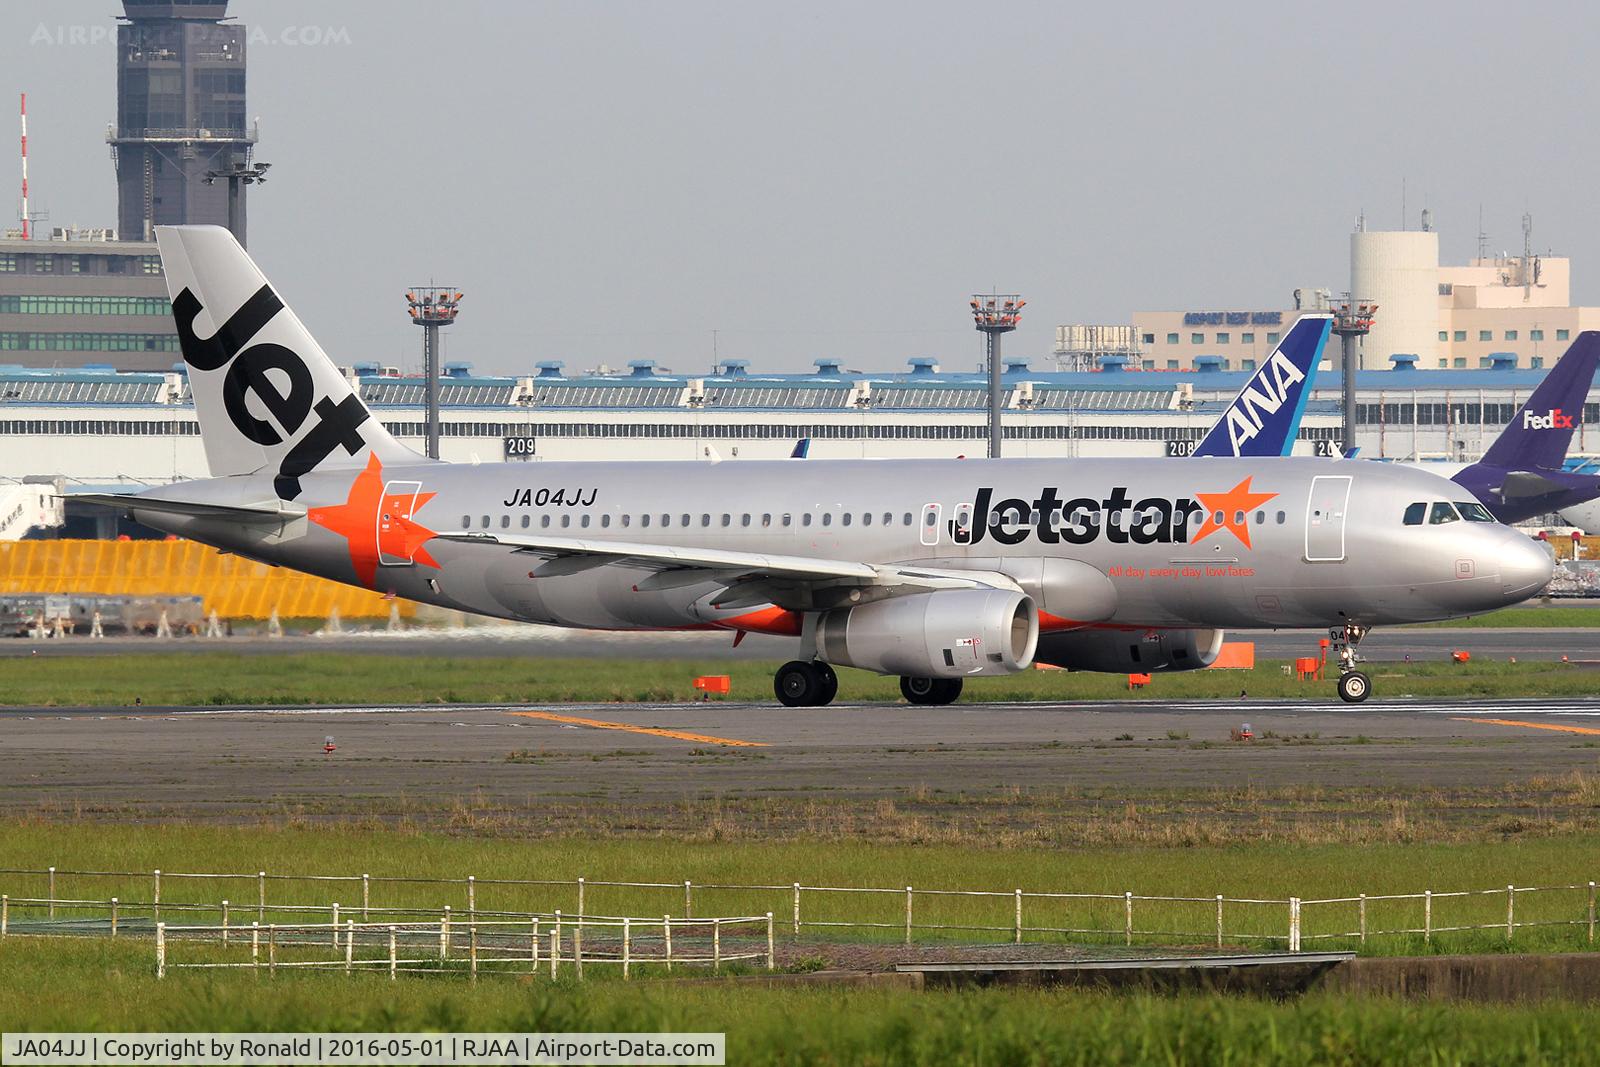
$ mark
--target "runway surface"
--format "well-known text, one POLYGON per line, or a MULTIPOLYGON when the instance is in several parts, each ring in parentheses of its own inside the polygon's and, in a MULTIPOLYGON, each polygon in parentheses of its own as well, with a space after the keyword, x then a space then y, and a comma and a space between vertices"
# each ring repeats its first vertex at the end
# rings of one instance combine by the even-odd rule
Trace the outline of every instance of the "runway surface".
MULTIPOLYGON (((528 626, 475 628, 470 630, 299 636, 274 639, 244 636, 223 639, 83 638, 37 641, 22 639, 0 640, 0 657, 40 655, 90 656, 136 652, 225 652, 258 655, 316 652, 409 656, 555 658, 625 657, 633 659, 705 658, 779 661, 793 657, 794 639, 751 634, 736 650, 728 633, 600 633, 528 626)), ((1362 654, 1375 661, 1442 660, 1454 649, 1466 649, 1481 657, 1535 661, 1600 660, 1599 628, 1444 629, 1391 629, 1374 631, 1361 643, 1362 654)), ((1230 631, 1227 639, 1254 642, 1259 659, 1284 659, 1317 654, 1320 631, 1230 631)))
POLYGON ((1055 704, 861 705, 802 710, 751 704, 184 708, 27 708, 0 711, 0 744, 9 770, 0 783, 0 810, 70 809, 112 818, 187 817, 237 819, 291 808, 329 816, 375 816, 468 798, 532 811, 544 805, 665 805, 704 800, 859 800, 929 791, 979 797, 1064 789, 1129 793, 1246 788, 1471 789, 1600 769, 1600 698, 1579 700, 1377 701, 1357 707, 1333 701, 1221 701, 1055 704), (1258 738, 1255 743, 1230 742, 1230 732, 1248 721, 1258 738))

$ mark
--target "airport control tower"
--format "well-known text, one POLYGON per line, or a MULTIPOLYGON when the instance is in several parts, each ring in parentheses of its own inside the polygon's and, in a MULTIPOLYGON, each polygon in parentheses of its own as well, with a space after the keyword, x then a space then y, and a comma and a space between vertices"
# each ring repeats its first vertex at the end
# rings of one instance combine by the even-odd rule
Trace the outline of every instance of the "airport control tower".
MULTIPOLYGON (((150 240, 156 224, 229 224, 229 184, 206 183, 207 174, 249 168, 257 134, 247 123, 245 27, 226 23, 227 1, 123 0, 125 16, 117 32, 118 93, 117 120, 108 132, 118 184, 118 236, 123 240, 150 240)), ((246 218, 241 194, 234 223, 236 235, 243 244, 246 218)))

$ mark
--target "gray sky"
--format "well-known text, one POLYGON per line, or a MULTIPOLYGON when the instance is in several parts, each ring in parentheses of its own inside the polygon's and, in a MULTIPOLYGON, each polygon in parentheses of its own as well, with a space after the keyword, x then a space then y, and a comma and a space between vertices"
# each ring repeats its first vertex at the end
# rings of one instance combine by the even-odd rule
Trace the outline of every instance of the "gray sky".
MULTIPOLYGON (((978 288, 1022 292, 1030 304, 1007 352, 1046 357, 1058 322, 1123 322, 1134 309, 1283 307, 1297 285, 1347 285, 1348 231, 1363 208, 1373 229, 1400 228, 1403 180, 1412 223, 1431 206, 1447 263, 1474 255, 1480 203, 1492 249, 1521 249, 1520 215, 1534 213, 1536 246, 1574 257, 1574 301, 1600 304, 1600 219, 1592 200, 1600 148, 1589 133, 1600 82, 1594 51, 1600 17, 1593 4, 1369 3, 1297 9, 1280 4, 647 3, 234 0, 229 10, 251 29, 249 95, 272 180, 250 200, 251 251, 335 359, 418 363, 420 342, 400 299, 406 286, 432 277, 468 292, 446 354, 492 372, 525 371, 538 359, 565 359, 570 370, 649 356, 680 372, 706 369, 717 329, 721 356, 749 358, 755 370, 803 370, 824 354, 868 370, 898 370, 911 355, 940 356, 947 369, 971 369, 982 354, 964 302, 978 288)), ((8 88, 29 93, 31 190, 54 224, 115 225, 114 182, 104 135, 115 97, 112 0, 10 0, 0 16, 8 88)))

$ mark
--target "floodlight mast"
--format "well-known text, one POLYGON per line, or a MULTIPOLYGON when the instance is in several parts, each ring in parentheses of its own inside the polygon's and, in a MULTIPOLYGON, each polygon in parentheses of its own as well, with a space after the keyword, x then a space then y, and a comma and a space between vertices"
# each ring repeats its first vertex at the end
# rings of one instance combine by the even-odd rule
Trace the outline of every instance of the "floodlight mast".
POLYGON ((406 292, 406 298, 412 322, 424 328, 424 362, 426 409, 426 455, 434 460, 440 458, 440 411, 439 399, 441 350, 439 328, 454 323, 459 311, 459 303, 464 294, 453 287, 430 286, 414 287, 406 292))
POLYGON ((205 171, 203 184, 210 185, 221 179, 228 182, 228 228, 242 247, 246 247, 246 237, 240 219, 241 187, 253 184, 264 184, 266 172, 273 165, 265 162, 255 162, 248 153, 243 158, 235 159, 229 167, 205 171))
POLYGON ((1001 378, 1001 335, 1017 328, 1025 301, 1015 294, 976 294, 971 297, 970 304, 976 328, 986 336, 989 404, 988 437, 988 457, 995 460, 1001 457, 1003 434, 1001 420, 1004 397, 1001 378))
POLYGON ((1342 449, 1344 455, 1349 456, 1356 447, 1356 401, 1357 349, 1359 339, 1370 332, 1378 307, 1376 303, 1354 299, 1347 293, 1345 299, 1334 307, 1332 332, 1341 338, 1342 350, 1341 398, 1342 402, 1342 449))

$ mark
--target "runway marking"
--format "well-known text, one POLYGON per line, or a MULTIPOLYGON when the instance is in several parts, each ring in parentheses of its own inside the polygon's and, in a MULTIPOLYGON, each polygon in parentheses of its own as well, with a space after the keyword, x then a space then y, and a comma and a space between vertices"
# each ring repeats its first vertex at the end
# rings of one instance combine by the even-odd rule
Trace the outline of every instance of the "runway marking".
POLYGON ((1600 735, 1600 729, 1595 728, 1549 723, 1542 723, 1492 718, 1457 718, 1453 721, 1472 722, 1508 726, 1513 726, 1572 733, 1586 735, 1600 735))
POLYGON ((726 738, 665 729, 554 714, 549 712, 517 711, 508 714, 594 728, 624 731, 689 741, 735 747, 769 747, 768 743, 726 738))

